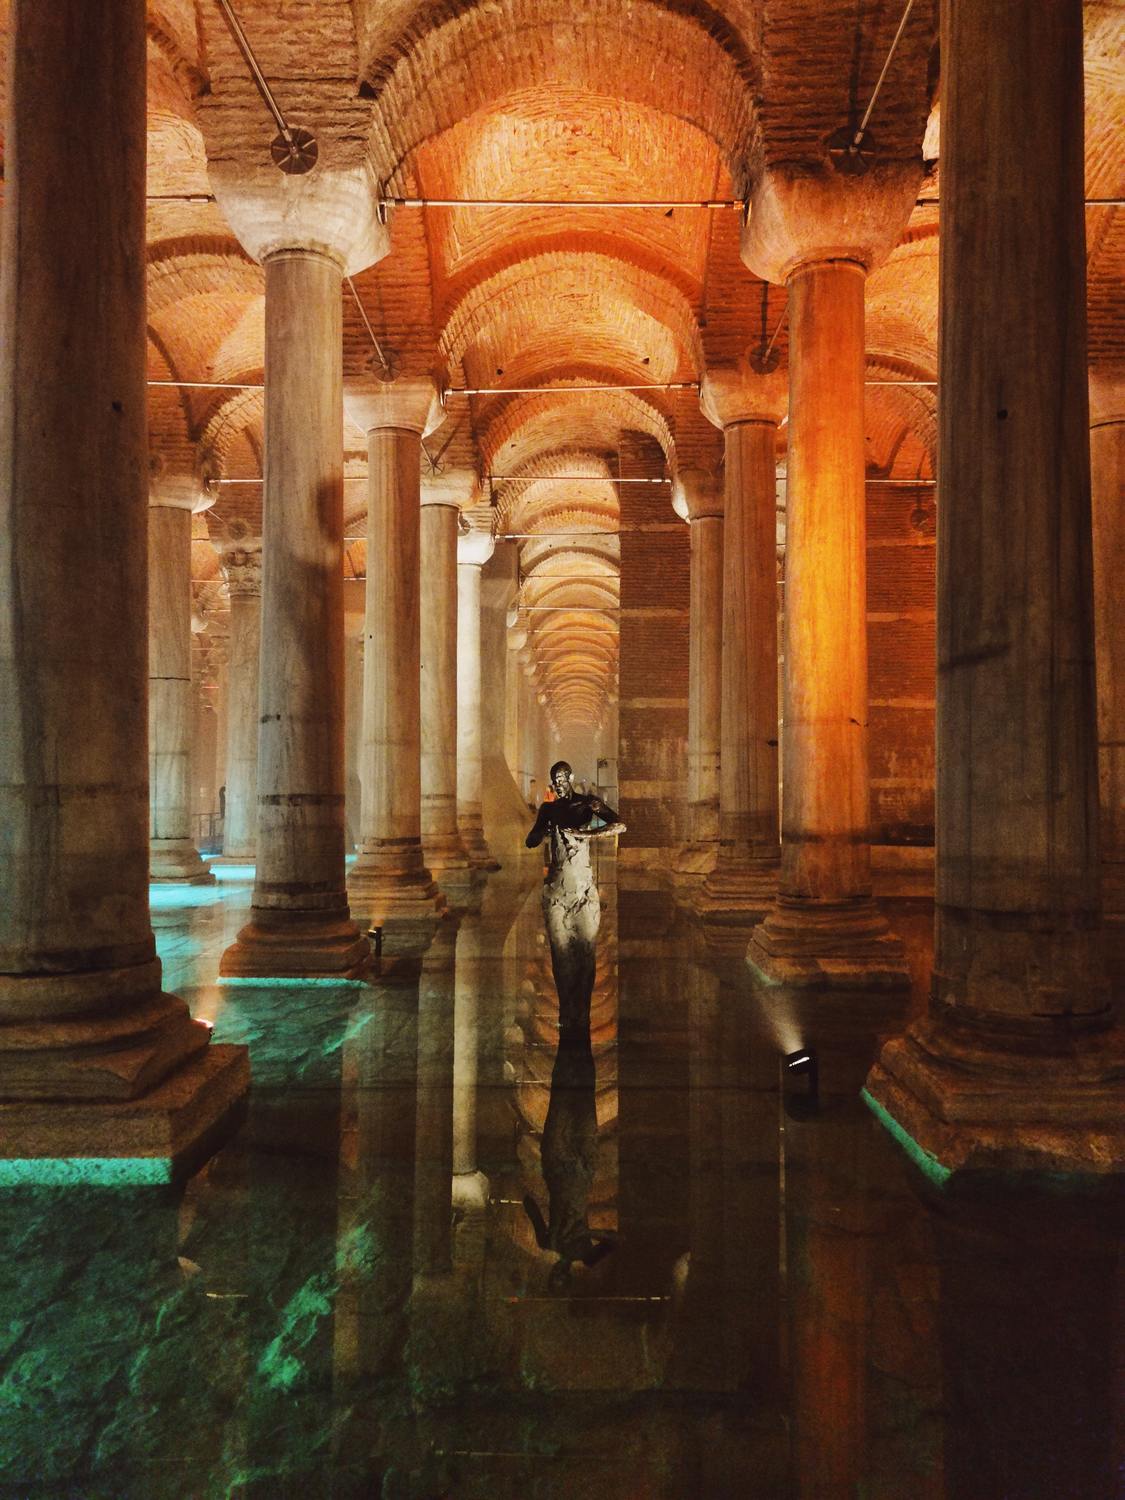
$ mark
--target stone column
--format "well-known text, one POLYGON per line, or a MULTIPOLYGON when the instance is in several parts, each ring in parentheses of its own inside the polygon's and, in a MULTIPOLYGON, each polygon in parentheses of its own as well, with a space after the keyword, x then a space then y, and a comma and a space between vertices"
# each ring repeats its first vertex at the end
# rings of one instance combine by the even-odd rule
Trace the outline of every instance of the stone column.
POLYGON ((487 1205, 489 1181, 478 1165, 477 1134, 477 1099, 480 1041, 482 938, 480 911, 469 911, 464 915, 457 935, 454 987, 452 1189, 452 1205, 464 1212, 483 1212, 487 1205))
POLYGON ((405 381, 390 385, 369 379, 348 382, 348 414, 368 435, 368 499, 363 716, 360 744, 361 822, 358 855, 347 880, 351 900, 367 921, 379 925, 389 920, 429 920, 446 905, 424 861, 421 838, 420 583, 420 489, 421 441, 437 404, 432 381, 405 381))
POLYGON ((21 1181, 87 1182, 125 1171, 142 1181, 166 1181, 180 1161, 206 1149, 249 1081, 244 1048, 208 1048, 210 1028, 192 1020, 184 1001, 163 993, 148 908, 147 643, 146 543, 148 484, 144 246, 146 37, 144 0, 93 8, 77 0, 16 0, 9 17, 9 107, 0 284, 0 562, 0 815, 0 1159, 19 1159, 21 1181))
POLYGON ((353 976, 363 971, 370 948, 350 918, 344 880, 343 651, 341 301, 341 262, 325 252, 284 248, 266 256, 265 468, 256 878, 250 920, 222 957, 221 973, 228 976, 353 976))
POLYGON ((481 690, 481 570, 495 549, 487 518, 479 515, 458 540, 457 730, 457 810, 460 833, 473 869, 497 870, 499 866, 484 837, 482 810, 481 690))
POLYGON ((673 507, 690 526, 690 607, 688 749, 688 840, 677 854, 672 871, 674 883, 680 888, 698 886, 714 866, 718 851, 719 831, 720 726, 722 671, 723 569, 723 499, 721 482, 703 470, 685 469, 678 472, 673 507))
POLYGON ((201 857, 191 838, 191 746, 193 726, 191 674, 191 547, 192 515, 211 506, 215 496, 198 468, 179 472, 156 453, 150 460, 148 532, 148 582, 149 681, 148 720, 150 827, 150 879, 156 882, 215 883, 208 864, 201 857))
POLYGON ((422 478, 421 567, 427 603, 421 626, 421 826, 425 860, 446 893, 461 890, 470 877, 472 867, 458 827, 458 715, 457 692, 458 650, 458 544, 460 508, 470 501, 476 488, 476 476, 469 470, 455 470, 422 478))
POLYGON ((1107 917, 1125 918, 1125 613, 1120 600, 1120 581, 1125 574, 1125 369, 1090 374, 1091 425, 1090 438, 1100 803, 1100 841, 1104 911, 1107 917))
POLYGON ((943 3, 943 233, 940 324, 936 928, 930 1015, 886 1047, 868 1082, 869 1098, 885 1121, 946 1171, 1028 1169, 1062 1173, 1120 1173, 1125 1160, 1124 1044, 1114 1018, 1104 964, 1099 906, 1097 742, 1085 316, 1082 7, 1078 0, 1006 0, 985 12, 943 3), (1028 234, 1028 224, 1050 225, 1050 233, 1028 234))
POLYGON ((250 862, 256 857, 261 617, 261 540, 245 536, 225 541, 222 550, 222 569, 228 588, 230 611, 230 651, 227 676, 228 681, 226 784, 223 861, 250 862))

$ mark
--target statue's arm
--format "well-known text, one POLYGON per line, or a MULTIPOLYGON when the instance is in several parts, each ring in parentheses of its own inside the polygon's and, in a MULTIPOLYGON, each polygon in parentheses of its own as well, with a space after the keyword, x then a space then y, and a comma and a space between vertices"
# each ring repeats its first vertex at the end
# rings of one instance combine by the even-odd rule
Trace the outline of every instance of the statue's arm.
POLYGON ((540 807, 535 823, 525 839, 525 847, 532 849, 538 847, 543 841, 549 826, 549 803, 543 803, 540 807))

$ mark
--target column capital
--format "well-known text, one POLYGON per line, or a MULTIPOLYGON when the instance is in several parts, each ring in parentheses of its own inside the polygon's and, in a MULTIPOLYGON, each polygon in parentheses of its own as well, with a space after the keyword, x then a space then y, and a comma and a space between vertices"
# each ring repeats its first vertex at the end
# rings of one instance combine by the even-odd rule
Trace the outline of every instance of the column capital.
POLYGON ((461 532, 458 538, 458 564, 482 567, 492 556, 496 544, 492 533, 493 511, 488 504, 477 504, 462 511, 460 521, 461 532))
POLYGON ((917 161, 876 162, 863 175, 849 175, 826 165, 817 171, 767 167, 754 188, 749 218, 742 232, 742 260, 754 273, 775 284, 784 284, 801 265, 836 260, 854 260, 867 274, 884 262, 900 239, 915 202, 923 170, 920 154, 917 161))
POLYGON ((217 474, 210 460, 196 454, 181 458, 174 458, 155 451, 149 451, 149 505, 155 508, 183 509, 193 514, 207 511, 214 505, 218 496, 217 474))
POLYGON ((745 361, 712 366, 705 371, 700 393, 701 410, 712 424, 722 429, 740 422, 759 422, 777 425, 786 410, 788 402, 788 377, 786 372, 778 370, 764 375, 756 374, 745 361))
POLYGON ((1125 422, 1125 369, 1117 365, 1101 369, 1090 369, 1089 376, 1090 427, 1095 427, 1116 425, 1125 422))
POLYGON ((690 523, 707 517, 722 517, 724 506, 723 484, 718 476, 702 469, 690 467, 679 469, 674 477, 672 503, 675 513, 682 519, 690 523))
POLYGON ((231 229, 249 255, 262 263, 284 253, 303 252, 323 256, 339 264, 342 274, 356 274, 384 258, 390 252, 390 226, 379 218, 372 179, 362 162, 334 170, 321 161, 312 171, 302 175, 282 172, 266 157, 259 166, 229 159, 212 158, 209 164, 210 181, 217 201, 231 229))
POLYGON ((435 382, 427 377, 382 381, 371 372, 346 376, 344 383, 344 403, 348 417, 365 432, 394 429, 416 432, 420 438, 439 425, 442 418, 438 391, 435 382))
POLYGON ((230 599, 246 599, 260 596, 262 569, 262 544, 260 538, 248 536, 237 540, 223 541, 220 552, 221 566, 230 599))
POLYGON ((467 468, 453 468, 434 473, 423 472, 421 478, 421 502, 423 506, 429 505, 455 507, 459 511, 469 510, 480 501, 480 478, 474 470, 467 468))

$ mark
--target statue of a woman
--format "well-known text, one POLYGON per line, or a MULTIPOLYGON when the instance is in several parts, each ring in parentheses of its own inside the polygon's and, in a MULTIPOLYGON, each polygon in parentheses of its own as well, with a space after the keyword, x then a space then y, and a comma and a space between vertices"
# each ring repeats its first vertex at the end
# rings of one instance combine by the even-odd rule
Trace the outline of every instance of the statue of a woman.
POLYGON ((526 839, 527 848, 536 848, 549 837, 549 863, 542 900, 561 1017, 572 1026, 588 1020, 595 975, 595 943, 600 924, 600 899, 590 862, 589 840, 624 832, 617 813, 595 795, 574 793, 571 767, 563 760, 551 767, 550 778, 556 800, 542 803, 535 823, 526 839))

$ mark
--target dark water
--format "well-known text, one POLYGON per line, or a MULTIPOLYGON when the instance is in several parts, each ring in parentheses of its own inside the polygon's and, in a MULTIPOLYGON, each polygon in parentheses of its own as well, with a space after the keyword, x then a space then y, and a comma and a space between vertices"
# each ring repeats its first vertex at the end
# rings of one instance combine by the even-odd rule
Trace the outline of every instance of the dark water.
MULTIPOLYGON (((169 984, 216 1024, 217 1039, 249 1043, 255 1088, 247 1124, 205 1168, 180 1189, 10 1190, 0 1196, 0 1496, 116 1500, 223 1497, 692 1500, 696 1496, 1107 1500, 1121 1492, 1120 1216, 1113 1202, 1076 1195, 1071 1184, 991 1184, 970 1199, 938 1194, 918 1178, 857 1098, 878 1037, 902 1026, 910 1001, 754 994, 734 941, 717 954, 664 895, 618 882, 603 861, 604 913, 589 1030, 560 1032, 534 872, 493 877, 478 908, 445 927, 425 955, 392 959, 371 985, 214 985, 219 953, 241 922, 251 887, 231 872, 217 891, 161 891, 155 917, 169 984), (811 1113, 780 1089, 780 1053, 813 1041, 820 1057, 821 1108, 811 1113)), ((927 912, 904 905, 894 918, 925 968, 927 912)))

